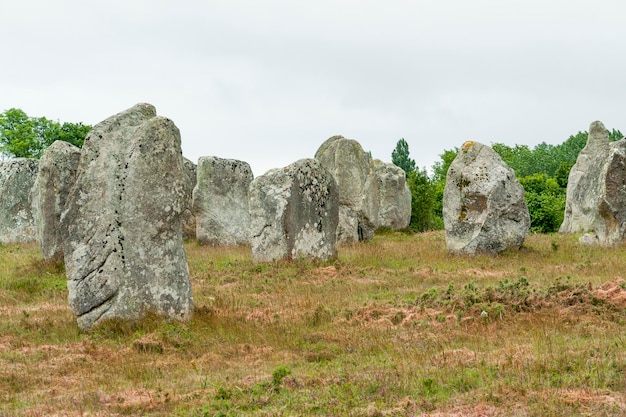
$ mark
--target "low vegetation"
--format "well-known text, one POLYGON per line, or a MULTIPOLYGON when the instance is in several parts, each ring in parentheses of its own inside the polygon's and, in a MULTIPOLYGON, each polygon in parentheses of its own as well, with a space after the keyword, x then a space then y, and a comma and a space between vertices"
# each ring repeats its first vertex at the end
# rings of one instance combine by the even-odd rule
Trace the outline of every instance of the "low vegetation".
POLYGON ((386 233, 378 235, 370 242, 339 249, 339 259, 330 263, 287 262, 253 265, 249 248, 212 248, 191 242, 186 245, 196 308, 191 323, 172 323, 151 316, 137 323, 111 321, 88 333, 80 332, 68 307, 63 265, 43 262, 35 245, 0 246, 0 416, 140 416, 300 416, 304 415, 387 416, 569 416, 576 415, 617 416, 626 415, 626 284, 620 275, 626 270, 625 248, 581 248, 572 235, 530 235, 522 249, 497 256, 456 257, 447 254, 442 231, 419 234, 386 233))

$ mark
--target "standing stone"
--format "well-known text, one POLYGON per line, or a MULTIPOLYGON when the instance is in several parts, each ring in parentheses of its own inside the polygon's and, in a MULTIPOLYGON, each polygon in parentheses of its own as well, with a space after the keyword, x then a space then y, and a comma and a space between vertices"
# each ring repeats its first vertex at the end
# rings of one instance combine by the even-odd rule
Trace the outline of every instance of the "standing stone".
POLYGON ((250 243, 249 231, 250 225, 250 219, 248 198, 249 186, 253 179, 252 171, 248 163, 242 161, 212 157, 201 157, 198 162, 197 183, 193 191, 193 205, 196 218, 196 235, 199 242, 212 245, 237 245, 250 243))
POLYGON ((339 243, 354 243, 358 241, 371 239, 379 225, 379 195, 378 184, 370 155, 365 152, 356 140, 347 139, 342 136, 333 136, 324 142, 316 152, 315 157, 333 176, 339 188, 339 225, 337 231, 337 239, 339 243))
POLYGON ((70 305, 77 318, 79 328, 88 329, 106 319, 135 320, 152 313, 179 320, 189 319, 193 308, 190 280, 182 238, 180 217, 183 210, 185 189, 179 130, 171 120, 156 116, 156 109, 148 104, 140 104, 98 123, 86 137, 74 185, 71 189, 61 221, 68 233, 63 245, 70 305))
POLYGON ((378 182, 379 196, 379 227, 385 227, 394 230, 400 230, 409 227, 411 216, 411 203, 412 199, 411 192, 406 181, 406 173, 399 167, 390 163, 385 163, 379 160, 374 160, 375 173, 378 182))
POLYGON ((194 239, 196 236, 196 218, 193 212, 193 191, 197 182, 197 166, 190 160, 183 157, 183 169, 185 184, 185 202, 181 219, 181 224, 183 236, 184 239, 194 239))
POLYGON ((338 188, 332 175, 315 159, 302 159, 282 169, 274 169, 255 179, 250 186, 251 243, 254 263, 267 262, 282 259, 293 259, 302 258, 328 260, 336 257, 336 231, 338 223, 338 188))
POLYGON ((472 254, 480 253, 497 254, 508 249, 519 249, 526 238, 530 225, 530 217, 524 197, 524 191, 513 172, 491 148, 480 143, 468 141, 464 143, 448 170, 443 200, 443 213, 448 252, 458 254, 472 254))
POLYGON ((591 124, 586 146, 582 149, 575 164, 570 171, 567 188, 564 220, 560 228, 561 233, 585 233, 580 239, 581 243, 609 246, 624 242, 626 237, 626 139, 610 143, 608 131, 600 120, 591 124))
POLYGON ((30 191, 35 181, 38 170, 38 159, 16 158, 0 162, 0 243, 5 244, 36 241, 36 234, 30 200, 30 191))
POLYGON ((33 214, 37 235, 37 239, 43 259, 63 259, 63 243, 66 234, 60 226, 60 218, 65 206, 68 193, 75 180, 76 171, 80 160, 81 149, 67 142, 58 140, 45 150, 39 162, 39 170, 31 193, 33 214))

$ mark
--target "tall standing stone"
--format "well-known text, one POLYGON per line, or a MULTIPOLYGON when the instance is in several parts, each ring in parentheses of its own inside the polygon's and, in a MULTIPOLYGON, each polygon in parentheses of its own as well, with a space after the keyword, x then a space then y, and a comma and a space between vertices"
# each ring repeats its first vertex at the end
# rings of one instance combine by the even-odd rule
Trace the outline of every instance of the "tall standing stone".
POLYGON ((400 230, 409 227, 411 216, 411 206, 412 196, 406 180, 406 175, 403 169, 391 163, 385 163, 379 160, 373 160, 376 177, 378 182, 379 198, 379 227, 386 227, 393 230, 400 230))
POLYGON ((508 249, 519 249, 526 238, 530 225, 530 217, 524 197, 524 191, 515 174, 502 160, 499 155, 488 146, 475 142, 468 141, 464 143, 448 170, 443 200, 443 214, 448 252, 459 254, 472 254, 480 253, 497 254, 508 249))
POLYGON ((230 245, 249 244, 250 240, 249 234, 250 220, 248 197, 249 186, 253 179, 252 171, 248 163, 242 161, 212 157, 199 157, 197 172, 197 183, 193 193, 193 205, 196 218, 196 236, 199 242, 212 245, 230 245))
POLYGON ((371 239, 379 225, 379 193, 377 180, 370 155, 365 152, 356 140, 347 139, 342 136, 333 136, 324 142, 316 152, 315 157, 333 176, 339 188, 339 224, 337 232, 338 243, 354 243, 358 241, 371 239))
POLYGON ((251 243, 254 262, 268 262, 281 259, 295 259, 299 258, 328 260, 336 257, 336 234, 339 206, 337 185, 331 174, 315 159, 302 159, 282 169, 274 169, 255 179, 250 186, 251 243))
POLYGON ((596 121, 591 124, 586 146, 582 149, 569 175, 566 196, 566 205, 563 222, 560 228, 561 233, 585 233, 580 239, 581 243, 609 246, 624 242, 626 238, 626 139, 615 142, 610 142, 608 132, 602 122, 596 121))
POLYGON ((37 239, 43 259, 63 259, 63 242, 66 234, 60 224, 60 218, 63 211, 70 188, 74 184, 76 171, 80 160, 81 149, 67 142, 58 140, 45 150, 39 162, 39 171, 31 192, 33 216, 37 234, 37 239))
POLYGON ((39 161, 35 159, 17 158, 0 162, 0 243, 4 244, 36 241, 36 235, 30 199, 30 191, 36 179, 39 161))
POLYGON ((65 211, 62 216, 62 225, 67 228, 64 251, 70 305, 81 328, 88 329, 106 319, 115 318, 130 320, 138 319, 150 312, 173 319, 182 320, 190 318, 193 307, 189 275, 182 238, 180 217, 184 206, 184 175, 179 130, 171 120, 157 116, 155 108, 148 104, 139 104, 97 124, 86 137, 74 185, 70 191, 65 211))

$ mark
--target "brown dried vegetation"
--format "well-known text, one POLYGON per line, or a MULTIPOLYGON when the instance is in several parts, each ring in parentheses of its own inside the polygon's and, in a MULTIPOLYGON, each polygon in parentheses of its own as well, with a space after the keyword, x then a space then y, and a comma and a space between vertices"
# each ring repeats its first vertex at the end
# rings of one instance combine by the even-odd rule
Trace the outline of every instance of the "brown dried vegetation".
POLYGON ((41 262, 34 245, 0 246, 0 416, 113 416, 124 415, 227 416, 232 415, 467 416, 594 415, 615 416, 626 415, 626 284, 622 278, 626 265, 624 248, 591 248, 578 246, 573 236, 531 235, 522 250, 496 256, 459 257, 446 254, 443 233, 409 235, 389 233, 364 244, 340 248, 338 261, 327 263, 285 262, 252 265, 249 247, 219 248, 186 244, 196 308, 190 323, 169 323, 153 316, 136 323, 111 321, 86 334, 79 331, 67 303, 62 264, 41 262))

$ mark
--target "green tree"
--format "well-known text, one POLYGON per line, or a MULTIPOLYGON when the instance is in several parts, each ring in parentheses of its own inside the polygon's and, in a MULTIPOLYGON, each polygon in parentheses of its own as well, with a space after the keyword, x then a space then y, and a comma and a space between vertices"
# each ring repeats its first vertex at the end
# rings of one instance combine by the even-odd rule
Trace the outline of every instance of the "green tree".
MULTIPOLYGON (((558 145, 551 145, 544 142, 537 145, 532 149, 526 145, 517 145, 510 147, 501 143, 496 143, 491 146, 501 157, 506 164, 515 171, 517 177, 521 178, 540 173, 546 174, 549 177, 554 177, 567 178, 563 171, 567 167, 571 167, 575 163, 579 153, 585 147, 588 137, 588 132, 579 132, 575 135, 571 135, 566 141, 558 145)), ((607 132, 611 141, 619 140, 623 138, 622 134, 619 130, 613 129, 607 132)))
POLYGON ((568 184, 569 174, 573 165, 573 163, 562 161, 560 165, 555 174, 555 179, 561 188, 566 189, 568 184))
POLYGON ((406 179, 412 196, 411 207, 411 218, 410 225, 411 229, 421 232, 441 228, 434 212, 436 195, 436 190, 425 169, 419 170, 419 169, 411 172, 406 179))
POLYGON ((403 137, 397 143, 396 148, 392 152, 392 163, 399 167, 403 169, 408 177, 410 173, 416 171, 416 164, 414 160, 410 158, 409 149, 408 144, 403 137))
POLYGON ((517 177, 522 177, 536 173, 541 162, 534 160, 534 152, 526 145, 515 145, 513 148, 501 143, 494 143, 491 147, 502 159, 509 167, 515 171, 517 177))
POLYGON ((528 207, 531 220, 531 226, 529 230, 540 233, 549 233, 558 231, 559 228, 563 221, 566 198, 566 192, 565 188, 561 187, 557 179, 548 177, 545 173, 539 173, 518 179, 525 190, 525 197, 528 207))
POLYGON ((20 109, 12 108, 0 114, 0 153, 13 157, 40 158, 44 150, 56 140, 62 140, 70 143, 81 148, 85 137, 92 127, 81 123, 60 123, 41 117, 37 118, 28 116, 25 112, 20 109))
POLYGON ((610 141, 617 141, 623 139, 624 137, 620 130, 612 129, 613 130, 609 131, 609 137, 610 141))
POLYGON ((433 175, 432 182, 435 194, 434 201, 434 208, 433 206, 435 221, 434 219, 436 229, 443 229, 444 225, 443 220, 443 198, 447 176, 448 169, 458 154, 459 149, 456 147, 451 150, 446 150, 441 154, 439 155, 440 160, 434 163, 432 167, 433 171, 433 175))
POLYGON ((432 167, 433 171, 433 181, 437 183, 441 183, 445 185, 448 170, 451 164, 454 160, 459 150, 456 146, 453 150, 446 150, 441 154, 439 155, 440 161, 435 162, 432 167))
MULTIPOLYGON (((566 191, 570 170, 576 161, 579 154, 586 144, 588 139, 588 132, 579 132, 558 145, 550 145, 543 142, 531 149, 525 145, 517 145, 513 147, 498 143, 491 146, 515 172, 517 177, 525 189, 525 196, 531 218, 531 231, 545 233, 558 231, 563 219, 566 196, 566 191)), ((621 140, 623 136, 619 130, 613 129, 607 132, 611 141, 621 140)))
POLYGON ((56 140, 61 140, 70 143, 75 146, 82 147, 87 134, 91 130, 91 126, 87 125, 83 125, 81 122, 77 123, 65 122, 59 126, 56 132, 56 140))
POLYGON ((558 146, 558 157, 561 162, 565 162, 573 166, 580 152, 586 144, 588 137, 588 132, 579 132, 574 135, 570 135, 570 137, 558 146))

